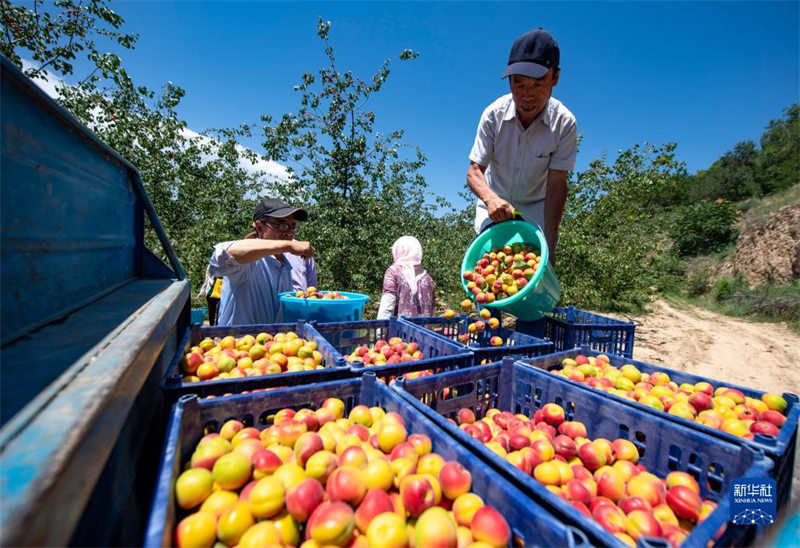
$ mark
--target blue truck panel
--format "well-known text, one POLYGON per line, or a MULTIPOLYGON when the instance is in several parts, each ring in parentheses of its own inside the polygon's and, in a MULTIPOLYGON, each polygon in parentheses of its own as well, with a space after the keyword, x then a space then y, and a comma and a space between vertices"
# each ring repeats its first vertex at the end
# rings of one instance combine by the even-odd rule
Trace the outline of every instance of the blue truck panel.
POLYGON ((150 446, 159 447, 163 440, 163 399, 158 386, 189 319, 189 285, 135 168, 45 94, 5 58, 0 56, 0 176, 2 180, 0 203, 2 235, 0 280, 3 302, 0 317, 0 473, 0 545, 132 545, 139 539, 156 471, 157 454, 147 453, 150 446), (144 247, 144 219, 152 225, 170 262, 169 268, 144 247))
POLYGON ((137 197, 130 180, 131 174, 125 165, 110 161, 107 154, 64 124, 54 123, 52 113, 42 108, 42 104, 31 100, 30 90, 15 84, 12 78, 3 78, 2 155, 0 174, 2 181, 2 276, 4 304, 2 311, 2 340, 4 344, 22 335, 33 326, 42 325, 93 300, 110 289, 131 279, 137 274, 135 256, 142 248, 141 233, 138 238, 130 228, 141 222, 142 208, 137 206, 137 197))

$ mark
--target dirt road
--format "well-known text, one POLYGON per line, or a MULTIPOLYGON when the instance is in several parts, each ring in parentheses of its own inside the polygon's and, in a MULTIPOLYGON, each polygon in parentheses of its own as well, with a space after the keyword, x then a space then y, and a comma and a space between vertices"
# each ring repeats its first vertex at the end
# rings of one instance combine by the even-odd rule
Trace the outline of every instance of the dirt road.
MULTIPOLYGON (((634 359, 665 366, 737 385, 781 394, 785 392, 800 394, 800 336, 784 324, 774 323, 757 323, 717 314, 708 310, 670 301, 660 300, 650 305, 650 314, 629 317, 636 322, 634 349, 634 359)), ((790 505, 800 509, 800 456, 796 451, 790 505)), ((606 314, 622 319, 619 315, 606 314)))
POLYGON ((800 336, 782 323, 757 323, 721 315, 707 310, 670 301, 660 300, 650 305, 650 314, 630 317, 636 322, 634 359, 640 360, 747 387, 777 393, 790 392, 800 394, 800 336))

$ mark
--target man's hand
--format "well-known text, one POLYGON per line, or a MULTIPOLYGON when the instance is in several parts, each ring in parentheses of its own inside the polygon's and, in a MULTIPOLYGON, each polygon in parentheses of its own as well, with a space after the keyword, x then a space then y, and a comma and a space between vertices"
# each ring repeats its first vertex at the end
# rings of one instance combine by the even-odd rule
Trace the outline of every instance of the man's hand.
POLYGON ((292 254, 300 256, 306 259, 313 257, 315 253, 314 249, 310 242, 304 241, 292 241, 291 244, 292 249, 291 252, 292 254))
POLYGON ((467 183, 472 192, 486 205, 489 217, 494 223, 514 218, 514 209, 512 205, 498 196, 493 190, 489 188, 488 183, 485 178, 485 174, 486 166, 481 165, 471 162, 467 175, 467 183))
POLYGON ((487 200, 485 203, 487 207, 489 217, 494 222, 498 222, 514 218, 514 207, 508 202, 499 197, 495 197, 487 200))

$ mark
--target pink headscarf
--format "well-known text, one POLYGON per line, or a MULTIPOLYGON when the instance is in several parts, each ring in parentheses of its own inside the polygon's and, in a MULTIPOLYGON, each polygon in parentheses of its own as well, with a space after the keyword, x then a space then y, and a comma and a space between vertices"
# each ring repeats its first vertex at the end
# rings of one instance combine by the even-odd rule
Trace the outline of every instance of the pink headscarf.
POLYGON ((413 294, 417 293, 417 284, 415 267, 421 264, 423 252, 420 242, 414 236, 402 236, 396 240, 392 247, 392 252, 394 264, 398 264, 402 266, 404 276, 413 294))

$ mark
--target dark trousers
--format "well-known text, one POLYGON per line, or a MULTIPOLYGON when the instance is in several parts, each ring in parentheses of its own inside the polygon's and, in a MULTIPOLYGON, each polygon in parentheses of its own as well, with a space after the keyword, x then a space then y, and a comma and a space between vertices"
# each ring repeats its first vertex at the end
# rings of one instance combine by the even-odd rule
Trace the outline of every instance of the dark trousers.
POLYGON ((212 326, 217 325, 217 316, 219 305, 220 299, 212 297, 208 297, 207 300, 209 325, 212 326))

